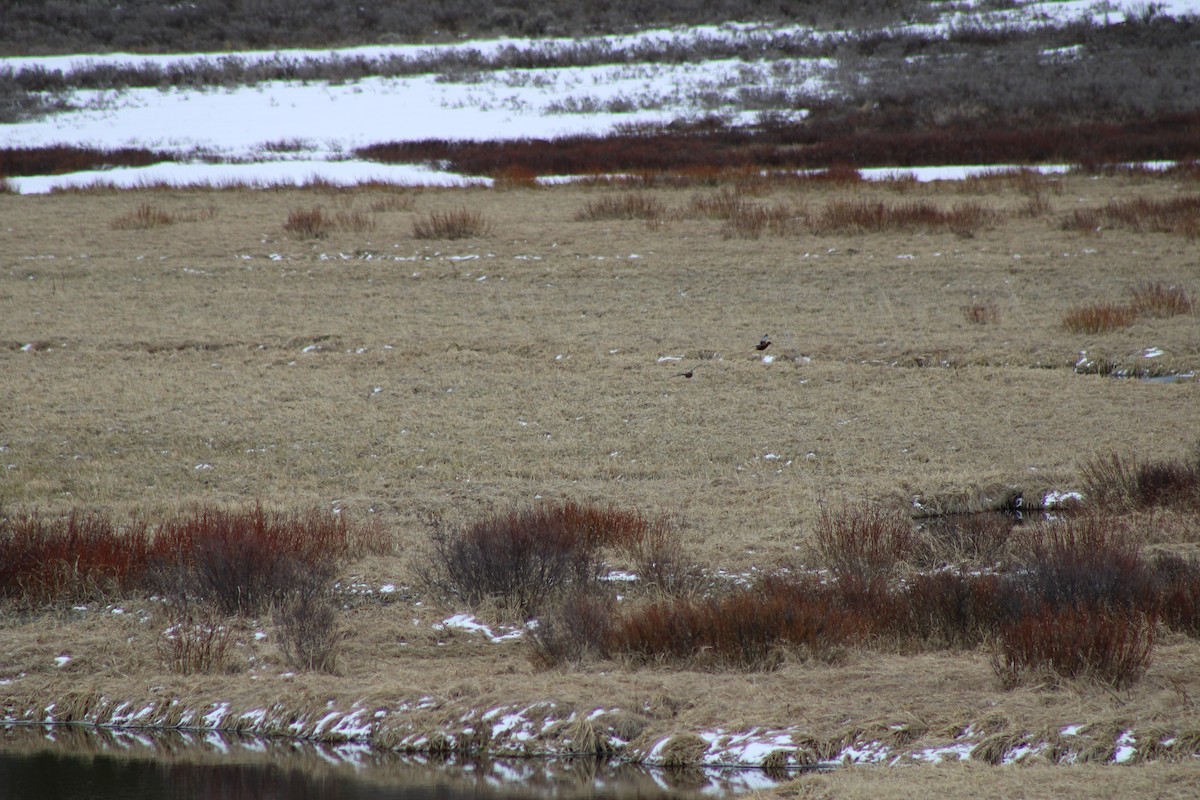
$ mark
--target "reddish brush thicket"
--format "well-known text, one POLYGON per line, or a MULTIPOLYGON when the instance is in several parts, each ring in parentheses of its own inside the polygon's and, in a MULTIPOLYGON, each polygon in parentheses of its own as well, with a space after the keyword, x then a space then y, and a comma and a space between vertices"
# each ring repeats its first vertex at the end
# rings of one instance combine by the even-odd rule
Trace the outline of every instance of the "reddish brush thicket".
POLYGON ((1064 677, 1085 677, 1122 689, 1140 678, 1149 663, 1157 620, 1193 635, 1200 634, 1200 565, 1177 557, 1159 557, 1151 566, 1141 555, 1138 541, 1124 522, 1110 515, 1089 514, 1019 527, 1010 546, 1018 553, 1001 573, 947 571, 897 578, 897 566, 914 552, 911 523, 902 515, 865 505, 824 513, 817 526, 818 547, 833 578, 775 576, 758 581, 751 588, 723 589, 710 583, 704 596, 676 596, 640 604, 574 599, 570 612, 551 611, 552 626, 535 642, 535 660, 544 665, 574 663, 589 656, 627 659, 635 663, 672 662, 704 667, 772 668, 787 651, 823 656, 843 646, 972 648, 996 641, 995 671, 1008 684, 1027 674, 1054 673, 1064 677))
POLYGON ((0 523, 0 597, 35 603, 59 603, 92 600, 117 592, 149 590, 214 602, 225 613, 244 613, 261 610, 268 601, 295 587, 328 577, 348 552, 350 538, 347 523, 336 515, 311 512, 305 515, 270 514, 258 507, 242 511, 203 509, 165 521, 154 528, 140 519, 120 527, 103 514, 76 512, 65 517, 47 520, 34 515, 14 516, 0 523))
POLYGON ((889 576, 898 564, 909 561, 914 556, 918 543, 915 529, 908 515, 873 505, 861 504, 835 510, 823 509, 818 519, 815 532, 816 547, 824 563, 838 576, 883 577, 889 576))
POLYGON ((1200 456, 1186 460, 1171 460, 1149 461, 1122 457, 1116 453, 1094 457, 1084 464, 1082 471, 1086 495, 1095 505, 1111 513, 1127 510, 1160 507, 1187 509, 1200 509, 1200 456))
POLYGON ((551 597, 567 587, 585 587, 595 582, 599 574, 601 550, 607 548, 634 555, 663 537, 666 525, 649 521, 636 513, 567 502, 499 513, 457 530, 434 529, 429 556, 422 568, 421 578, 432 588, 476 606, 488 601, 502 602, 523 616, 531 616, 551 597))
POLYGON ((512 169, 535 175, 573 175, 624 172, 730 172, 747 169, 821 169, 836 165, 853 168, 876 166, 904 167, 937 164, 1033 163, 1047 161, 1089 164, 1152 160, 1186 160, 1200 157, 1200 146, 1194 132, 1200 121, 1200 112, 1121 123, 1052 124, 1041 127, 1003 127, 967 122, 911 129, 889 128, 867 115, 813 121, 799 125, 773 125, 751 130, 701 124, 691 129, 649 129, 608 136, 570 136, 547 140, 467 141, 431 140, 375 144, 355 151, 359 157, 387 162, 415 163, 446 162, 452 170, 472 175, 496 175, 512 169))
POLYGON ((306 515, 270 514, 259 506, 249 510, 233 511, 206 509, 167 521, 160 526, 152 544, 152 557, 156 565, 158 588, 168 594, 187 593, 214 603, 226 614, 258 614, 300 586, 328 580, 339 562, 346 556, 350 544, 347 525, 339 515, 311 512, 306 515))
POLYGON ((1097 334, 1109 332, 1130 326, 1137 319, 1138 313, 1136 308, 1126 305, 1103 303, 1069 309, 1063 316, 1062 321, 1063 327, 1074 333, 1097 334))
POLYGON ((1023 554, 1019 570, 1015 570, 1011 580, 1031 607, 1051 606, 1099 607, 1133 609, 1153 609, 1153 589, 1147 565, 1140 552, 1140 543, 1124 523, 1106 515, 1086 514, 1059 523, 1034 525, 1018 534, 1023 554))
POLYGON ((0 176, 16 177, 34 175, 58 174, 115 167, 136 167, 176 160, 173 154, 138 148, 101 149, 63 145, 22 148, 0 148, 0 176))
POLYGON ((104 515, 77 511, 62 519, 44 519, 34 515, 12 517, 0 524, 0 597, 38 604, 56 602, 81 602, 98 599, 108 594, 127 590, 140 584, 149 559, 149 548, 145 525, 136 522, 123 531, 104 515))
POLYGON ((678 598, 646 605, 619 616, 611 623, 605 643, 609 653, 618 653, 637 663, 652 663, 666 659, 698 666, 764 668, 776 664, 784 648, 797 648, 818 656, 862 633, 866 623, 861 613, 838 606, 835 594, 806 583, 770 582, 755 588, 736 591, 706 599, 678 598))
MULTIPOLYGON (((1186 289, 1180 286, 1166 285, 1161 282, 1142 282, 1130 290, 1132 305, 1144 316, 1164 318, 1190 313, 1193 308, 1193 303, 1186 289)), ((1200 210, 1193 212, 1193 217, 1200 223, 1200 210)))
POLYGON ((1067 678, 1090 678, 1110 685, 1116 689, 1126 688, 1136 682, 1149 667, 1154 641, 1154 619, 1146 615, 1091 606, 1067 606, 1058 608, 1047 607, 1038 612, 1025 615, 1001 627, 999 639, 1000 657, 994 661, 994 668, 1006 684, 1015 684, 1022 673, 1050 671, 1067 678))

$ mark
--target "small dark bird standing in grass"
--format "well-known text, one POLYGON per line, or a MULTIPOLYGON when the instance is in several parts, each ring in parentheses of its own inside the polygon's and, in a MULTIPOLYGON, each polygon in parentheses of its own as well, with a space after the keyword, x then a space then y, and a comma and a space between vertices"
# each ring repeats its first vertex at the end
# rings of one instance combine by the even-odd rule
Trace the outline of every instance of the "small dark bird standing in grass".
POLYGON ((695 371, 699 365, 696 365, 683 372, 673 375, 673 377, 683 377, 689 379, 693 377, 695 371))
POLYGON ((755 346, 755 350, 762 351, 768 348, 771 343, 768 334, 764 334, 760 340, 760 342, 755 346))

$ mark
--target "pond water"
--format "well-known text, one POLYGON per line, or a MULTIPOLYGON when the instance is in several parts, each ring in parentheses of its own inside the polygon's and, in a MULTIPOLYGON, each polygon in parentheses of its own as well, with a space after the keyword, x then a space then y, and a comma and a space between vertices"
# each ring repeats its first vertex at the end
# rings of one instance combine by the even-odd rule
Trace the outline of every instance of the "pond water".
POLYGON ((335 798, 342 800, 457 800, 503 798, 721 798, 773 785, 774 781, 759 770, 660 770, 592 758, 556 759, 472 759, 424 757, 374 751, 361 744, 329 745, 300 740, 268 739, 207 732, 125 730, 77 726, 0 726, 0 798, 7 800, 169 800, 335 798))

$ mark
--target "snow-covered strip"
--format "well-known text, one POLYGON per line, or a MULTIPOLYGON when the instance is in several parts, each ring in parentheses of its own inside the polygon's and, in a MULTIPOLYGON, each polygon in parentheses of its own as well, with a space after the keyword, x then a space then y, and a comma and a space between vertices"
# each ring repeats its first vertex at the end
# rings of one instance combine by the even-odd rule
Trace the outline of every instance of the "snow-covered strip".
POLYGON ((334 711, 328 713, 313 726, 311 736, 327 740, 348 742, 353 741, 369 741, 372 736, 375 722, 370 718, 366 718, 369 712, 365 709, 359 709, 349 713, 345 713, 334 711))
POLYGON ((754 729, 747 732, 736 734, 727 734, 720 730, 700 734, 700 738, 708 743, 709 747, 702 759, 702 763, 713 765, 735 764, 740 765, 763 765, 771 755, 779 754, 788 761, 778 766, 790 766, 795 764, 793 733, 791 730, 781 730, 769 731, 761 729, 754 729))
POLYGON ((220 702, 213 705, 212 710, 201 718, 203 727, 211 729, 216 729, 222 727, 223 723, 230 713, 230 703, 226 702, 220 702))
POLYGON ((489 641, 496 643, 519 638, 524 635, 524 629, 518 628, 499 634, 494 633, 490 627, 480 622, 470 614, 463 613, 452 616, 433 626, 435 630, 457 629, 484 635, 489 641))
POLYGON ((1136 753, 1136 740, 1131 730, 1125 730, 1118 736, 1112 760, 1116 763, 1126 763, 1130 761, 1136 753))
MULTIPOLYGON (((178 731, 186 737, 189 726, 209 746, 223 753, 242 742, 225 735, 282 736, 305 740, 322 749, 321 757, 341 763, 360 763, 373 747, 385 746, 404 753, 458 752, 468 754, 555 756, 578 753, 581 735, 587 738, 584 750, 617 754, 621 759, 650 766, 663 766, 684 761, 701 767, 776 770, 830 768, 842 764, 892 765, 985 759, 991 763, 1013 764, 1039 760, 1073 764, 1082 754, 1108 748, 1110 763, 1124 764, 1160 757, 1198 757, 1193 740, 1156 729, 1150 734, 1127 728, 1111 734, 1103 725, 1066 724, 1046 735, 1019 732, 1006 738, 1002 751, 988 745, 995 739, 970 725, 949 739, 925 736, 912 739, 892 735, 907 730, 904 723, 876 728, 843 745, 825 761, 819 761, 811 732, 798 727, 676 732, 636 745, 620 737, 628 712, 603 706, 571 709, 551 701, 462 710, 431 724, 429 715, 413 717, 413 710, 441 707, 433 698, 421 697, 381 706, 356 703, 346 710, 329 703, 322 713, 307 717, 281 705, 237 711, 226 700, 180 714, 179 704, 133 700, 117 702, 101 699, 84 715, 87 722, 120 737, 122 743, 152 745, 131 731, 157 727, 178 731)), ((19 711, 9 707, 0 722, 58 724, 55 703, 19 711)))
POLYGON ((1043 496, 1042 503, 1043 508, 1047 510, 1067 506, 1081 504, 1084 500, 1082 492, 1072 490, 1053 490, 1048 492, 1043 496))
POLYGON ((133 703, 122 703, 115 708, 110 716, 102 725, 109 727, 129 727, 147 724, 153 720, 152 716, 156 710, 156 705, 150 704, 137 709, 133 703))
MULTIPOLYGON (((615 52, 637 48, 675 51, 706 42, 743 42, 752 37, 826 36, 835 39, 846 37, 847 31, 838 29, 819 31, 808 26, 729 21, 725 23, 671 28, 653 28, 626 34, 576 38, 561 37, 529 38, 503 37, 437 44, 364 45, 338 48, 293 48, 223 53, 136 54, 123 52, 45 56, 17 56, 0 59, 0 68, 19 70, 32 68, 65 72, 95 66, 112 66, 178 68, 208 65, 234 59, 244 65, 347 59, 366 60, 407 59, 429 61, 443 55, 477 54, 486 58, 506 53, 517 54, 531 52, 550 54, 590 45, 601 45, 615 52)), ((1040 27, 1085 18, 1116 24, 1138 18, 1142 9, 1151 7, 1159 15, 1182 16, 1200 13, 1200 0, 1159 0, 1153 3, 1116 3, 1104 0, 1055 0, 1035 2, 1019 0, 1001 11, 988 11, 985 4, 970 1, 944 4, 949 10, 934 24, 901 26, 898 30, 927 30, 935 34, 969 22, 1040 27)))
POLYGON ((129 189, 160 185, 182 186, 241 186, 269 188, 280 186, 303 186, 321 182, 342 186, 369 183, 380 183, 401 186, 458 186, 490 184, 490 179, 469 179, 459 175, 430 169, 416 165, 389 164, 361 161, 297 160, 231 164, 187 163, 165 162, 148 166, 86 171, 48 176, 9 177, 8 184, 17 192, 23 194, 39 194, 61 189, 101 186, 129 189))

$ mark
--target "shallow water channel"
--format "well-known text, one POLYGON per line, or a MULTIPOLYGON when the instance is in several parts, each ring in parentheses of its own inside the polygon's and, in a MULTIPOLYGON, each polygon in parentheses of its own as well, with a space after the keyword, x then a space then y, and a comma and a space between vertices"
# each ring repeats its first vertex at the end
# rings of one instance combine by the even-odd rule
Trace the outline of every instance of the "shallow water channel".
POLYGON ((721 798, 772 785, 774 781, 759 770, 662 770, 592 758, 470 759, 405 755, 375 751, 362 744, 331 745, 299 740, 269 739, 200 731, 155 731, 74 726, 0 725, 0 798, 7 800, 156 800, 300 798, 455 800, 520 797, 531 798, 721 798))

